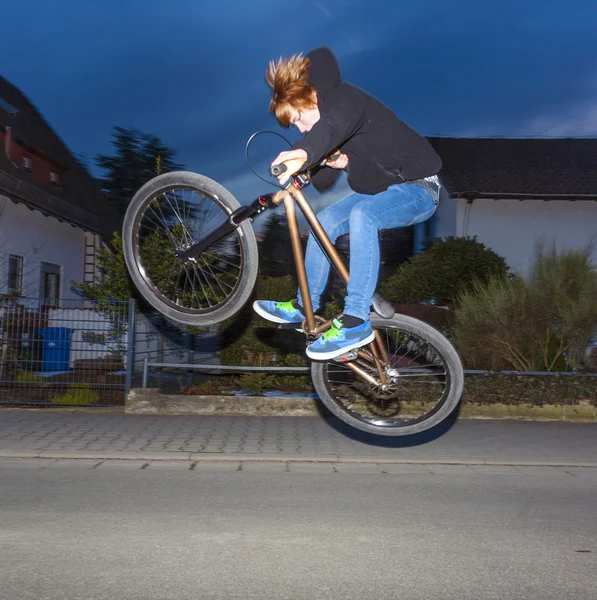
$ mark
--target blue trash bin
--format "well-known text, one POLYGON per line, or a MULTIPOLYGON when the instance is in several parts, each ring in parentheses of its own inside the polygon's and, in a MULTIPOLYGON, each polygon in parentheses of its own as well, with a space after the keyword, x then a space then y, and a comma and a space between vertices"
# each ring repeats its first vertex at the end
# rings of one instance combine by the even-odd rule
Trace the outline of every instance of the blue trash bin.
POLYGON ((70 354, 71 338, 73 330, 69 328, 52 327, 40 329, 40 334, 43 338, 42 361, 42 365, 43 371, 65 371, 69 370, 70 364, 70 354))

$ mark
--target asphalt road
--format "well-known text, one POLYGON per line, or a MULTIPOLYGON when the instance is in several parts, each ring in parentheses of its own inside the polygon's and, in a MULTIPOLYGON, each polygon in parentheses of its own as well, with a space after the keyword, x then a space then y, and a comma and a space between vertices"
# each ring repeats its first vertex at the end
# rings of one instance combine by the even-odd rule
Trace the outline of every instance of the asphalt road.
POLYGON ((56 461, 36 459, 4 459, 0 461, 0 597, 12 600, 216 599, 417 599, 582 600, 597 598, 597 468, 448 466, 300 463, 160 463, 125 461, 56 461))

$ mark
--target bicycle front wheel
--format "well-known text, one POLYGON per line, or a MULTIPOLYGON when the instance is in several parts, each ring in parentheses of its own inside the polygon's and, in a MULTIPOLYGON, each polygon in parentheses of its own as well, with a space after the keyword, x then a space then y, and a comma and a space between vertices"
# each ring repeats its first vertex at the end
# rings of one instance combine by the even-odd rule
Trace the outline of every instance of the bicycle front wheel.
MULTIPOLYGON (((390 319, 384 319, 375 315, 371 315, 371 323, 384 350, 385 362, 383 369, 387 383, 382 386, 373 385, 342 362, 313 362, 311 369, 314 387, 323 404, 338 418, 359 430, 383 436, 403 436, 416 434, 435 426, 451 414, 458 404, 462 393, 464 377, 461 362, 455 350, 448 340, 436 329, 416 319, 403 315, 396 314, 390 319)), ((360 372, 379 380, 378 366, 364 355, 354 361, 360 372)))
POLYGON ((197 258, 181 261, 176 254, 202 241, 228 220, 229 215, 240 206, 234 196, 218 183, 206 177, 191 172, 172 172, 155 177, 140 189, 129 204, 123 223, 123 246, 125 262, 135 286, 146 301, 159 312, 178 323, 200 327, 216 324, 232 316, 239 311, 249 298, 256 282, 258 263, 258 251, 255 234, 249 221, 244 221, 231 233, 208 248, 197 258))

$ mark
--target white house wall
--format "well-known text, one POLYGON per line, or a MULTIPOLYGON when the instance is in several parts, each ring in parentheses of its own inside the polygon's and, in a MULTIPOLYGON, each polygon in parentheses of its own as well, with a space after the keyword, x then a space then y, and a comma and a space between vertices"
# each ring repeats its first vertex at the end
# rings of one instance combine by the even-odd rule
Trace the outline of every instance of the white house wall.
POLYGON ((554 242, 557 249, 583 249, 593 241, 596 245, 592 257, 597 265, 597 201, 581 201, 503 200, 477 199, 469 205, 464 199, 452 199, 456 209, 456 236, 474 236, 503 257, 514 271, 523 274, 528 273, 536 252, 537 245, 542 242, 549 248, 554 242))
POLYGON ((42 262, 58 265, 61 269, 60 286, 60 297, 68 299, 81 298, 71 290, 70 280, 83 281, 84 273, 84 231, 50 217, 46 217, 36 210, 31 211, 22 204, 16 204, 4 196, 0 195, 0 293, 6 293, 8 282, 8 256, 12 254, 23 257, 23 296, 39 297, 40 279, 40 267, 42 262))
MULTIPOLYGON (((110 320, 100 312, 84 309, 49 309, 48 314, 48 327, 64 327, 72 329, 69 357, 70 368, 74 368, 75 361, 108 358, 119 352, 123 352, 123 367, 127 368, 128 331, 116 339, 100 342, 95 334, 109 334, 113 326, 110 320), (94 334, 95 341, 89 341, 89 333, 94 334)), ((135 319, 135 331, 134 350, 136 359, 135 370, 141 371, 143 358, 147 358, 151 362, 165 362, 182 363, 189 362, 189 352, 175 341, 170 340, 159 332, 142 313, 137 313, 135 319)), ((195 351, 193 356, 194 362, 208 362, 215 365, 220 361, 210 352, 195 351)), ((122 304, 122 315, 126 315, 128 308, 122 304)))

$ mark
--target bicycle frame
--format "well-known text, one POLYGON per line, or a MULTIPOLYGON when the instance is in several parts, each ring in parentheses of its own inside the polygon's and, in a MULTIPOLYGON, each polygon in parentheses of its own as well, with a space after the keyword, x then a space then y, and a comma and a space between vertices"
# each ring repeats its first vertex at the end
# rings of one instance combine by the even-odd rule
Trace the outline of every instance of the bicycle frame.
MULTIPOLYGON (((313 233, 321 245, 322 249, 338 272, 343 282, 347 285, 349 278, 349 272, 335 247, 326 233, 300 188, 293 181, 288 187, 272 195, 273 204, 279 205, 283 202, 285 208, 291 241, 297 276, 305 313, 306 332, 307 338, 314 339, 330 327, 330 320, 320 325, 316 325, 308 283, 295 206, 296 202, 307 220, 313 233)), ((376 365, 380 380, 376 380, 355 364, 349 361, 345 362, 346 366, 350 368, 370 383, 374 385, 387 385, 387 379, 383 367, 389 363, 385 345, 382 341, 379 332, 375 331, 376 340, 369 344, 369 351, 359 348, 356 355, 371 361, 376 365)))
MULTIPOLYGON (((309 181, 309 176, 297 175, 287 187, 278 192, 257 198, 252 204, 242 207, 230 214, 227 221, 204 240, 187 249, 176 253, 179 259, 183 262, 197 257, 212 244, 225 237, 238 227, 241 221, 254 217, 273 205, 278 206, 284 203, 299 286, 305 312, 305 333, 308 339, 314 340, 329 328, 332 321, 328 320, 320 325, 316 325, 307 278, 295 206, 296 202, 304 215, 323 250, 336 269, 344 283, 348 283, 349 273, 338 252, 329 238, 301 190, 309 181)), ((375 331, 376 339, 368 345, 369 349, 359 348, 356 352, 356 356, 375 364, 380 379, 378 381, 350 360, 342 361, 352 370, 374 386, 385 386, 389 382, 383 368, 389 364, 387 350, 378 331, 375 331)), ((289 324, 287 328, 296 328, 296 324, 289 324)), ((285 324, 278 327, 286 328, 285 324)))

